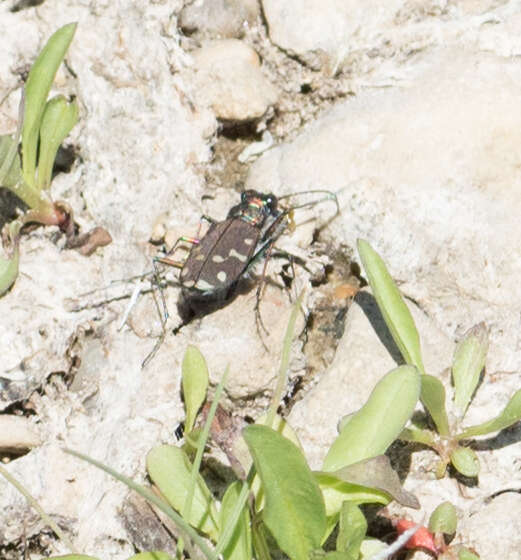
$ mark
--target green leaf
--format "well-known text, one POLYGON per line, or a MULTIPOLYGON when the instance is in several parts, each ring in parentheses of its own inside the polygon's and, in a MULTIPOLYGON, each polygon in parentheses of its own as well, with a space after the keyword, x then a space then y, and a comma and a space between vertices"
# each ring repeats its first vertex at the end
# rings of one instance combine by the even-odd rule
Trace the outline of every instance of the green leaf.
POLYGON ((371 457, 383 454, 388 447, 399 435, 413 412, 420 393, 420 376, 417 369, 412 366, 400 366, 387 374, 376 385, 367 402, 348 422, 333 443, 324 461, 323 470, 329 472, 371 457))
POLYGON ((397 473, 392 469, 390 461, 388 457, 384 455, 379 456, 363 460, 357 463, 349 465, 331 473, 325 473, 333 476, 341 481, 365 487, 374 488, 386 493, 399 503, 408 507, 419 509, 420 505, 418 501, 414 495, 404 490, 401 484, 397 473))
POLYGON ((461 547, 459 551, 458 552, 458 560, 480 560, 479 556, 471 551, 465 547, 461 547))
POLYGON ((456 509, 450 502, 446 501, 437 506, 437 507, 431 515, 429 521, 428 527, 431 532, 436 533, 444 533, 450 535, 454 534, 456 532, 457 524, 457 516, 456 509))
POLYGON ((187 433, 191 432, 194 426, 197 414, 201 406, 205 402, 208 387, 209 377, 206 361, 200 351, 193 345, 188 346, 183 359, 182 368, 182 387, 184 400, 186 411, 185 430, 187 433))
POLYGON ((62 27, 51 36, 34 63, 29 73, 25 89, 25 109, 22 133, 22 155, 24 179, 28 185, 34 186, 35 182, 36 157, 40 126, 47 99, 53 80, 73 38, 77 23, 72 23, 62 27))
POLYGON ((512 396, 509 402, 501 413, 496 418, 478 425, 467 428, 463 432, 455 437, 460 440, 479 435, 484 435, 493 432, 498 431, 510 426, 521 419, 521 388, 512 396))
POLYGON ((456 469, 459 472, 465 476, 470 477, 474 477, 478 476, 480 468, 479 460, 476 454, 472 449, 464 447, 457 447, 450 455, 450 460, 452 464, 456 469))
POLYGON ((421 373, 425 373, 421 353, 420 338, 411 314, 392 278, 383 260, 365 240, 359 239, 357 244, 360 257, 371 288, 381 313, 390 332, 403 357, 408 364, 416 366, 421 373))
MULTIPOLYGON (((237 523, 230 539, 223 551, 223 557, 229 560, 250 560, 252 557, 252 540, 250 520, 250 515, 247 507, 243 507, 237 523)), ((238 504, 242 486, 240 482, 235 482, 228 487, 223 497, 220 512, 220 520, 221 534, 228 520, 233 518, 233 513, 238 504)))
POLYGON ((326 515, 329 517, 338 515, 344 501, 349 501, 356 504, 365 504, 374 503, 386 505, 391 501, 389 494, 378 489, 344 482, 332 475, 332 473, 322 471, 314 473, 320 486, 324 500, 326 509, 326 515))
POLYGON ((40 142, 38 166, 38 189, 46 189, 50 186, 53 167, 57 151, 59 147, 70 131, 77 122, 78 118, 78 106, 76 100, 68 102, 64 96, 60 95, 53 98, 46 103, 40 126, 40 142))
POLYGON ((320 547, 326 528, 326 517, 324 503, 319 487, 301 451, 291 442, 270 428, 259 425, 250 425, 243 430, 243 436, 251 452, 256 470, 262 482, 265 494, 265 507, 263 511, 263 520, 282 550, 293 560, 307 560, 310 552, 320 547))
MULTIPOLYGON (((152 449, 147 456, 147 470, 151 478, 171 506, 178 511, 182 511, 191 481, 191 473, 192 465, 184 452, 176 447, 164 445, 152 449)), ((190 517, 187 521, 194 527, 216 540, 218 535, 218 517, 213 498, 202 477, 198 474, 192 502, 190 517)))
POLYGON ((440 380, 433 376, 425 374, 421 376, 421 398, 422 402, 432 418, 440 435, 445 436, 449 435, 449 425, 445 405, 445 390, 443 385, 440 380))
POLYGON ((10 257, 5 258, 0 256, 0 296, 2 296, 11 286, 17 278, 19 267, 19 235, 20 223, 16 221, 9 224, 8 229, 11 244, 12 244, 10 257))
POLYGON ((170 555, 164 552, 156 551, 150 551, 148 552, 142 552, 134 555, 127 560, 174 560, 170 555))
POLYGON ((22 180, 21 167, 20 158, 17 151, 17 141, 10 135, 0 136, 0 185, 11 190, 16 193, 16 187, 22 180))
POLYGON ((456 347, 453 360, 452 373, 455 391, 454 404, 461 417, 463 417, 466 411, 480 379, 480 375, 485 365, 486 358, 488 347, 488 332, 484 323, 480 323, 469 330, 456 347))
POLYGON ((398 437, 398 439, 405 441, 416 443, 421 443, 428 446, 433 446, 435 442, 433 434, 430 430, 423 429, 419 429, 412 427, 403 430, 398 437))
POLYGON ((358 560, 361 544, 366 535, 367 529, 367 521, 358 506, 346 500, 342 505, 340 512, 339 523, 339 529, 336 544, 337 551, 342 551, 346 553, 346 560, 358 560))

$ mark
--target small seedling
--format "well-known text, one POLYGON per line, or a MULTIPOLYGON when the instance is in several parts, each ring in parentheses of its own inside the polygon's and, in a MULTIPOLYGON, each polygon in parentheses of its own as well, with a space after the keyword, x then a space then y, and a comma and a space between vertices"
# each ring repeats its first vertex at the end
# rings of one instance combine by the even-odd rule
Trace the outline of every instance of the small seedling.
POLYGON ((521 390, 516 392, 502 411, 494 418, 479 425, 464 427, 465 415, 474 395, 484 369, 488 345, 488 332, 483 322, 468 331, 458 345, 455 351, 452 364, 453 395, 451 401, 450 412, 446 410, 445 388, 439 379, 431 375, 426 374, 422 359, 419 335, 410 312, 392 279, 382 259, 367 242, 359 239, 358 246, 360 256, 376 301, 388 328, 405 361, 416 366, 421 373, 421 399, 434 424, 435 430, 416 425, 409 426, 400 434, 400 439, 422 443, 434 449, 441 457, 436 469, 436 474, 439 478, 443 477, 449 462, 461 474, 468 477, 476 477, 479 472, 479 461, 475 452, 463 443, 475 436, 484 435, 504 429, 521 419, 521 390))
POLYGON ((48 193, 51 183, 53 167, 58 149, 78 120, 78 105, 76 100, 68 101, 62 94, 47 99, 57 71, 72 41, 76 28, 76 22, 62 27, 52 35, 31 68, 23 91, 19 109, 18 127, 15 135, 0 136, 0 186, 10 190, 27 205, 28 209, 23 215, 5 227, 2 237, 8 258, 0 258, 0 295, 6 292, 16 279, 18 272, 20 232, 25 224, 34 222, 45 225, 56 225, 68 235, 67 247, 82 248, 83 254, 90 254, 97 246, 106 245, 110 240, 109 234, 99 227, 84 236, 77 236, 71 210, 65 202, 52 202, 48 193), (21 144, 21 157, 18 153, 21 144))
POLYGON ((162 497, 86 457, 74 452, 124 482, 169 515, 181 530, 177 556, 181 557, 185 549, 194 558, 194 544, 208 560, 226 559, 265 560, 283 551, 291 560, 306 560, 326 556, 351 560, 368 560, 386 544, 366 537, 367 522, 358 506, 364 503, 387 504, 393 499, 412 507, 419 507, 416 498, 404 490, 383 453, 399 434, 414 410, 420 391, 419 371, 414 366, 402 366, 386 375, 375 388, 366 405, 346 423, 333 443, 320 472, 311 471, 294 431, 276 412, 285 384, 293 330, 299 307, 298 301, 293 309, 285 339, 282 363, 272 405, 265 416, 243 430, 235 442, 228 442, 228 453, 233 453, 247 475, 240 477, 228 487, 220 501, 212 493, 200 473, 200 465, 212 431, 219 398, 225 384, 225 376, 218 386, 202 427, 196 419, 208 392, 208 370, 205 360, 195 347, 188 347, 182 365, 182 384, 186 414, 185 445, 181 446, 162 445, 151 450, 147 457, 148 474, 162 497), (339 528, 335 551, 325 551, 322 546, 337 524, 339 528))

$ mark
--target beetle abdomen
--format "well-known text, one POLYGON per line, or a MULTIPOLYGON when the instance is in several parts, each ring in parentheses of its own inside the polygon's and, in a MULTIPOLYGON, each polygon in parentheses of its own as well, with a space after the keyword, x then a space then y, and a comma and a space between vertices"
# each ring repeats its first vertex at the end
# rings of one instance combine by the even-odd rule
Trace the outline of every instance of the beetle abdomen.
POLYGON ((193 247, 181 271, 180 280, 184 290, 189 294, 202 295, 206 292, 212 297, 218 298, 227 295, 235 285, 248 267, 257 245, 260 233, 258 228, 240 219, 229 218, 221 222, 212 224, 198 245, 193 247))

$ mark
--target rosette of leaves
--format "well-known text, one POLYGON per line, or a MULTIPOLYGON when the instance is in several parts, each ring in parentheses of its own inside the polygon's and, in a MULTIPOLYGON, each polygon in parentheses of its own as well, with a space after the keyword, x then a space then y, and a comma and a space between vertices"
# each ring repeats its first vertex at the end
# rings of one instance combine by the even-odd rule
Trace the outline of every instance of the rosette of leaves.
POLYGON ((19 237, 23 226, 29 222, 57 226, 66 234, 68 247, 84 247, 90 243, 89 249, 82 253, 89 254, 94 250, 92 243, 98 246, 110 243, 110 236, 99 228, 87 235, 77 237, 71 210, 65 202, 52 202, 49 193, 54 163, 58 149, 78 120, 78 105, 75 99, 69 101, 62 94, 47 99, 57 71, 64 58, 75 33, 77 23, 71 23, 62 27, 52 35, 33 64, 29 73, 20 104, 17 130, 15 134, 0 136, 0 186, 11 190, 28 208, 23 215, 6 226, 3 231, 3 243, 7 258, 0 258, 0 296, 7 291, 17 277, 19 258, 19 237))
POLYGON ((516 392, 497 416, 478 425, 465 426, 465 415, 483 375, 488 347, 488 332, 485 324, 481 323, 470 329, 456 347, 452 363, 452 393, 450 401, 446 403, 446 392, 444 386, 437 377, 426 374, 422 359, 419 335, 410 312, 381 258, 366 241, 358 240, 358 250, 375 298, 387 326, 404 359, 408 364, 415 365, 421 373, 421 400, 433 423, 433 429, 420 425, 411 425, 402 431, 400 439, 424 444, 435 450, 441 456, 435 472, 439 478, 443 477, 449 462, 461 475, 472 477, 479 475, 479 461, 475 452, 466 444, 471 438, 496 432, 508 427, 521 419, 521 390, 516 392))

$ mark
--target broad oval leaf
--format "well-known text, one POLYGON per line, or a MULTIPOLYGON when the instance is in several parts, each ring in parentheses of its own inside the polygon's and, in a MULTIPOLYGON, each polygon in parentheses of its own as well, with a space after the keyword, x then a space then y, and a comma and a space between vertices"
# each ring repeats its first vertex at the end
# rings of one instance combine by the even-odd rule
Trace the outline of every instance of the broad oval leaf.
POLYGON ((521 388, 512 397, 504 409, 496 418, 478 425, 467 428, 463 432, 456 436, 457 439, 466 439, 474 436, 487 434, 493 432, 498 431, 510 426, 521 419, 521 388))
POLYGON ((40 129, 40 143, 38 163, 38 189, 46 189, 50 186, 53 167, 57 151, 63 141, 77 122, 78 118, 78 105, 76 100, 69 102, 62 94, 54 97, 46 103, 41 122, 40 129))
POLYGON ((204 357, 196 346, 189 345, 186 350, 182 364, 182 385, 183 395, 186 411, 185 432, 189 433, 192 431, 198 411, 206 398, 209 380, 208 368, 204 357))
POLYGON ((459 547, 457 559, 460 560, 480 560, 480 557, 465 547, 459 547))
MULTIPOLYGON (((228 543, 223 550, 223 557, 229 560, 250 560, 252 557, 252 538, 249 509, 246 505, 243 509, 230 539, 228 543)), ((239 506, 239 497, 241 492, 242 484, 236 481, 228 487, 223 497, 220 512, 220 534, 222 535, 225 526, 227 522, 232 516, 235 508, 239 506)))
POLYGON ((398 437, 414 410, 420 394, 420 376, 417 367, 406 365, 397 368, 385 375, 376 385, 367 402, 348 422, 333 443, 324 461, 323 470, 328 472, 337 470, 349 465, 368 458, 383 454, 392 442, 398 437))
POLYGON ((425 373, 421 353, 420 338, 411 314, 391 276, 383 260, 365 240, 359 239, 357 243, 359 254, 371 288, 381 313, 390 332, 403 357, 408 364, 415 365, 421 373, 425 373))
POLYGON ((479 381, 481 372, 485 365, 486 358, 488 347, 488 330, 483 322, 470 329, 456 347, 453 360, 452 370, 452 374, 454 386, 454 404, 460 417, 463 417, 474 393, 479 381))
POLYGON ((449 425, 445 405, 445 388, 439 379, 430 375, 425 374, 421 376, 421 399, 423 404, 432 418, 440 435, 445 436, 449 434, 449 425))
POLYGON ((456 508, 450 502, 446 501, 437 506, 437 507, 430 516, 428 527, 431 532, 436 533, 444 533, 450 535, 454 534, 456 532, 457 524, 457 517, 456 508))
POLYGON ((293 560, 307 560, 310 552, 320 547, 326 528, 326 518, 324 502, 318 485, 302 453, 297 446, 269 427, 258 425, 250 425, 243 430, 243 436, 251 452, 256 470, 262 482, 265 495, 265 507, 263 511, 263 519, 282 550, 293 560))
POLYGON ((24 179, 30 185, 34 185, 37 148, 40 126, 47 99, 53 80, 73 38, 77 24, 70 23, 57 30, 49 39, 32 66, 28 76, 25 88, 25 108, 22 132, 22 162, 24 179))
MULTIPOLYGON (((152 449, 147 456, 147 470, 151 479, 161 492, 170 505, 180 513, 183 509, 191 480, 191 473, 192 465, 184 452, 176 447, 164 445, 152 449)), ((188 522, 194 527, 216 540, 219 533, 218 516, 213 498, 202 477, 198 474, 191 505, 191 513, 188 522)))
POLYGON ((480 468, 479 460, 476 454, 472 449, 464 447, 457 447, 450 455, 451 464, 456 468, 456 470, 465 476, 470 477, 474 477, 478 476, 480 468))

